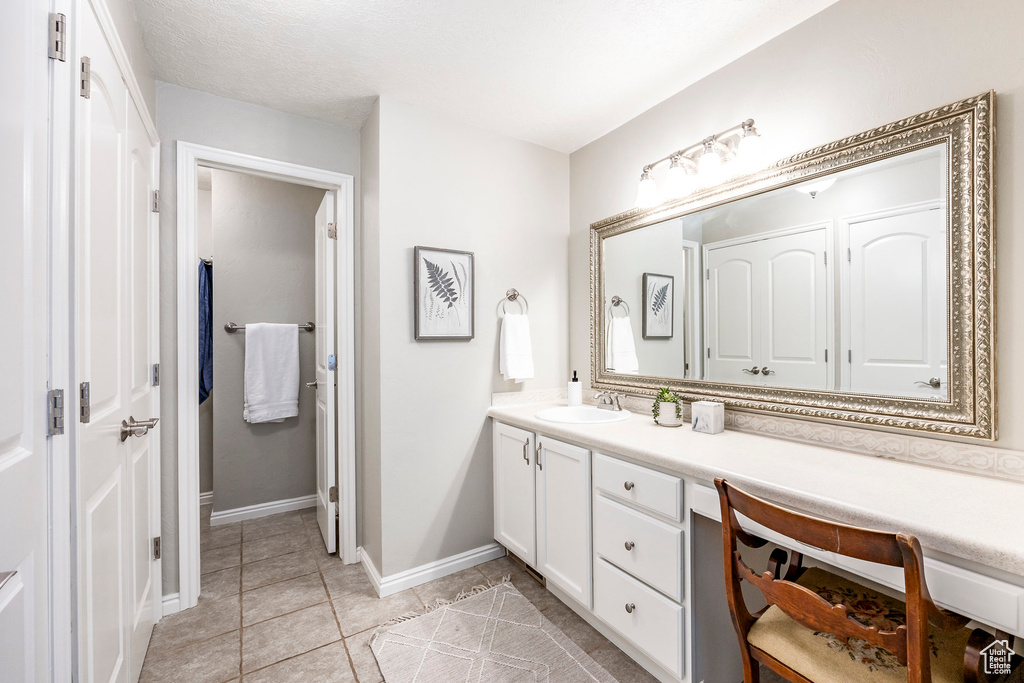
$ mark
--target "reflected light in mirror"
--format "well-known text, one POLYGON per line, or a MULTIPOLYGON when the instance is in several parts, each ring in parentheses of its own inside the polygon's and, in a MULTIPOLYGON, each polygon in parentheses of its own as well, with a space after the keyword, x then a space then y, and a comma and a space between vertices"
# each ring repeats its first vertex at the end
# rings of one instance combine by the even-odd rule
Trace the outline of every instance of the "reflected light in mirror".
POLYGON ((659 191, 656 183, 651 175, 650 170, 645 168, 642 174, 639 182, 636 203, 637 208, 649 208, 657 205, 660 201, 659 191))
POLYGON ((817 196, 818 193, 823 192, 831 187, 835 183, 836 179, 834 176, 813 182, 803 184, 796 187, 797 190, 808 195, 813 199, 817 196))

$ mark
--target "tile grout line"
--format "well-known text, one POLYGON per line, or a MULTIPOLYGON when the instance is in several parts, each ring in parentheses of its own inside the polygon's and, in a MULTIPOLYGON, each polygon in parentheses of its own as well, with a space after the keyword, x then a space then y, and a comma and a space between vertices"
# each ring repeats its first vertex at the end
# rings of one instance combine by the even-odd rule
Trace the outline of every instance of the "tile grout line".
MULTIPOLYGON (((337 627, 339 635, 348 660, 351 673, 355 683, 359 683, 359 679, 350 650, 344 636, 336 610, 324 577, 323 570, 317 555, 314 554, 314 558, 317 568, 317 572, 328 598, 328 602, 337 627)), ((314 548, 310 530, 304 523, 304 527, 306 532, 307 541, 315 554, 320 548, 314 548)))

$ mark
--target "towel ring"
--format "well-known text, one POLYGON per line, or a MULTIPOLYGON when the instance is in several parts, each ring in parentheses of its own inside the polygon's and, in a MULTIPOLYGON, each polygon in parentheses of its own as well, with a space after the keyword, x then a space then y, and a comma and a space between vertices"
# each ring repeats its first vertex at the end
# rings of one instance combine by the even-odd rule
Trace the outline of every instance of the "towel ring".
POLYGON ((499 303, 500 309, 502 314, 506 314, 506 306, 507 302, 515 302, 521 300, 523 314, 528 314, 529 306, 525 296, 520 293, 514 288, 507 289, 506 295, 499 303))
POLYGON ((609 308, 609 317, 614 317, 614 309, 622 305, 625 309, 625 317, 630 317, 630 310, 628 304, 620 297, 616 295, 612 297, 611 301, 611 305, 609 308))

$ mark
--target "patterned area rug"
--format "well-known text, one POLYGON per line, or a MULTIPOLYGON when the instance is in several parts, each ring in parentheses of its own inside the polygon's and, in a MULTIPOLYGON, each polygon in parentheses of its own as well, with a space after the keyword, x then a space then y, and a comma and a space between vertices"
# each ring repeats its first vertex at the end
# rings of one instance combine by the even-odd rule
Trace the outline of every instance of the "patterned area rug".
POLYGON ((615 679, 552 624, 511 583, 505 582, 492 587, 482 586, 460 596, 453 602, 437 604, 424 613, 405 617, 383 626, 375 635, 371 647, 387 683, 449 683, 456 681, 483 683, 593 683, 615 683, 615 679))

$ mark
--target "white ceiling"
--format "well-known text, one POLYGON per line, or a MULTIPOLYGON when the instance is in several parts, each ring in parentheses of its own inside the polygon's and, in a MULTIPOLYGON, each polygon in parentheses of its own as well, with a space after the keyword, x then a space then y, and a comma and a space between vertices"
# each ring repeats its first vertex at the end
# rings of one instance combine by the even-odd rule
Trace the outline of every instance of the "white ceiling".
POLYGON ((459 121, 566 152, 577 149, 836 1, 820 0, 392 0, 132 0, 159 80, 353 128, 361 127, 376 96, 385 95, 459 121))

